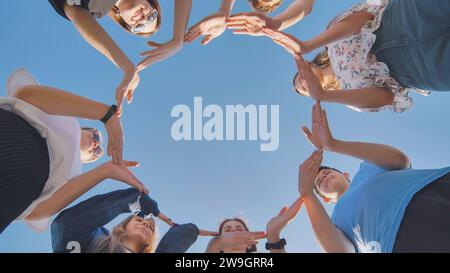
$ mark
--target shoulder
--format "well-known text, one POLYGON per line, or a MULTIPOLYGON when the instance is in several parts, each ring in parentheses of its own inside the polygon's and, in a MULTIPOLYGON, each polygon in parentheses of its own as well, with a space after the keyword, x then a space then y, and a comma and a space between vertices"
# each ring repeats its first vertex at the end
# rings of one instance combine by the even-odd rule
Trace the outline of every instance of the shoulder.
POLYGON ((68 9, 71 7, 80 7, 87 10, 90 1, 88 0, 48 0, 49 2, 57 13, 63 17, 68 20, 71 20, 69 15, 68 12, 73 12, 71 11, 76 9, 68 9))
POLYGON ((351 186, 354 185, 358 185, 366 182, 374 177, 379 174, 389 171, 389 170, 377 165, 370 162, 366 161, 362 162, 358 171, 355 175, 354 179, 352 181, 351 186))

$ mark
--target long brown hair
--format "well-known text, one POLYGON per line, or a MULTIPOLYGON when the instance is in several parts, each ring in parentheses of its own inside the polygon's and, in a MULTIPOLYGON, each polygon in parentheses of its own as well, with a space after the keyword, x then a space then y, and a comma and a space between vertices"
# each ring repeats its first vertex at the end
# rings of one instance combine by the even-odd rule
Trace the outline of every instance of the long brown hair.
POLYGON ((157 24, 154 30, 150 32, 147 33, 143 32, 136 33, 132 32, 131 28, 124 20, 120 15, 119 8, 115 5, 109 13, 110 17, 124 29, 129 33, 143 37, 148 37, 152 35, 160 29, 162 21, 162 17, 161 8, 159 3, 158 0, 147 0, 150 5, 155 9, 157 10, 158 14, 157 20, 157 24))
MULTIPOLYGON (((138 216, 131 215, 124 220, 119 224, 113 228, 109 236, 106 237, 99 240, 91 251, 95 253, 125 253, 126 249, 122 241, 127 238, 126 227, 133 218, 138 216)), ((147 241, 147 245, 141 253, 154 253, 156 246, 157 231, 154 219, 150 219, 155 228, 153 234, 147 241)))
MULTIPOLYGON (((327 52, 327 51, 326 47, 325 49, 316 55, 311 62, 307 62, 312 66, 313 66, 319 69, 324 69, 331 65, 331 61, 327 52)), ((330 81, 326 81, 322 78, 319 78, 321 85, 324 90, 334 90, 339 89, 340 85, 338 80, 335 76, 335 79, 330 81)), ((308 91, 303 89, 299 90, 297 89, 296 84, 296 80, 298 76, 298 72, 297 72, 294 77, 293 82, 294 90, 299 94, 304 96, 309 93, 308 92, 308 91)))

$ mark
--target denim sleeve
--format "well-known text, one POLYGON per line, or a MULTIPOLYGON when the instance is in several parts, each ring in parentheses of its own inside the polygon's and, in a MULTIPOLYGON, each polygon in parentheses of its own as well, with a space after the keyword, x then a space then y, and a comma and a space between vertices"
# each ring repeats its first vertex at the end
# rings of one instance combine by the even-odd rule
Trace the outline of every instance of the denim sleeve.
POLYGON ((129 214, 133 206, 138 208, 140 213, 145 214, 153 213, 157 217, 159 213, 157 203, 148 196, 141 194, 136 188, 131 188, 124 190, 120 190, 101 195, 94 196, 60 213, 53 222, 51 228, 52 246, 54 252, 68 252, 67 248, 69 248, 68 243, 72 243, 79 244, 80 252, 84 252, 89 248, 89 244, 94 240, 96 235, 101 234, 98 230, 124 212, 129 214))
POLYGON ((197 226, 193 224, 185 224, 181 225, 178 225, 170 228, 168 232, 164 235, 157 247, 155 253, 184 253, 194 244, 197 239, 199 234, 199 230, 197 226))

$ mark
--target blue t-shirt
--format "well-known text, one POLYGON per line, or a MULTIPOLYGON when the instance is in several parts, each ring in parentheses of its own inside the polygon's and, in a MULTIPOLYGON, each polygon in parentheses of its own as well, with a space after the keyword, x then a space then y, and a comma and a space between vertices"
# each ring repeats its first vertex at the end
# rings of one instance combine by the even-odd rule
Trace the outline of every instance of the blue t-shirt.
POLYGON ((336 205, 332 214, 332 220, 337 227, 344 232, 353 243, 358 252, 374 252, 391 253, 395 242, 396 236, 406 209, 414 195, 416 193, 429 184, 450 172, 450 167, 441 169, 423 170, 416 170, 412 169, 395 171, 391 171, 371 163, 367 162, 363 162, 360 167, 351 184, 347 191, 339 200, 336 205))

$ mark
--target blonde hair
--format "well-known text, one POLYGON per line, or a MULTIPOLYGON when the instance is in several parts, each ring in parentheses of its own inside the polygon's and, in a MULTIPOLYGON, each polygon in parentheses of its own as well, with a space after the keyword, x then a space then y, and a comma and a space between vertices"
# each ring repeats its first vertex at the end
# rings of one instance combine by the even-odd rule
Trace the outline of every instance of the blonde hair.
MULTIPOLYGON (((110 235, 100 240, 96 245, 92 252, 99 253, 124 253, 126 249, 122 241, 127 238, 126 228, 132 219, 140 216, 131 215, 124 220, 119 224, 112 229, 110 235)), ((157 245, 157 227, 153 217, 147 221, 151 221, 154 227, 154 231, 152 236, 146 242, 146 246, 141 253, 154 253, 157 245)))
POLYGON ((279 0, 279 1, 275 3, 271 3, 270 4, 271 0, 248 0, 254 10, 265 13, 270 13, 274 11, 278 8, 280 7, 284 0, 279 0))
POLYGON ((109 13, 110 17, 125 30, 130 33, 139 36, 144 37, 148 37, 152 35, 159 30, 161 26, 162 20, 161 8, 159 3, 158 0, 147 0, 148 2, 158 13, 156 26, 154 30, 150 32, 144 32, 134 33, 131 29, 131 28, 120 15, 119 9, 115 5, 109 13))
MULTIPOLYGON (((331 61, 328 55, 327 50, 328 49, 324 49, 323 51, 316 55, 312 61, 307 63, 311 64, 310 65, 322 70, 326 68, 331 65, 331 61)), ((321 85, 324 90, 336 90, 340 88, 340 85, 338 80, 335 76, 333 80, 332 80, 327 79, 326 81, 323 77, 319 77, 319 80, 321 85)), ((296 82, 296 80, 298 76, 298 72, 297 72, 294 77, 293 82, 294 90, 299 94, 304 96, 308 95, 308 90, 304 89, 305 88, 300 89, 297 89, 296 82)))
MULTIPOLYGON (((103 156, 104 152, 103 148, 100 146, 103 141, 103 136, 100 131, 97 131, 99 135, 100 139, 100 141, 99 145, 93 153, 89 153, 89 155, 85 155, 87 154, 83 152, 82 151, 80 155, 81 157, 81 163, 83 164, 87 164, 95 162, 103 156)), ((87 131, 91 131, 95 128, 90 128, 84 127, 86 128, 82 128, 82 132, 83 130, 87 131)))

